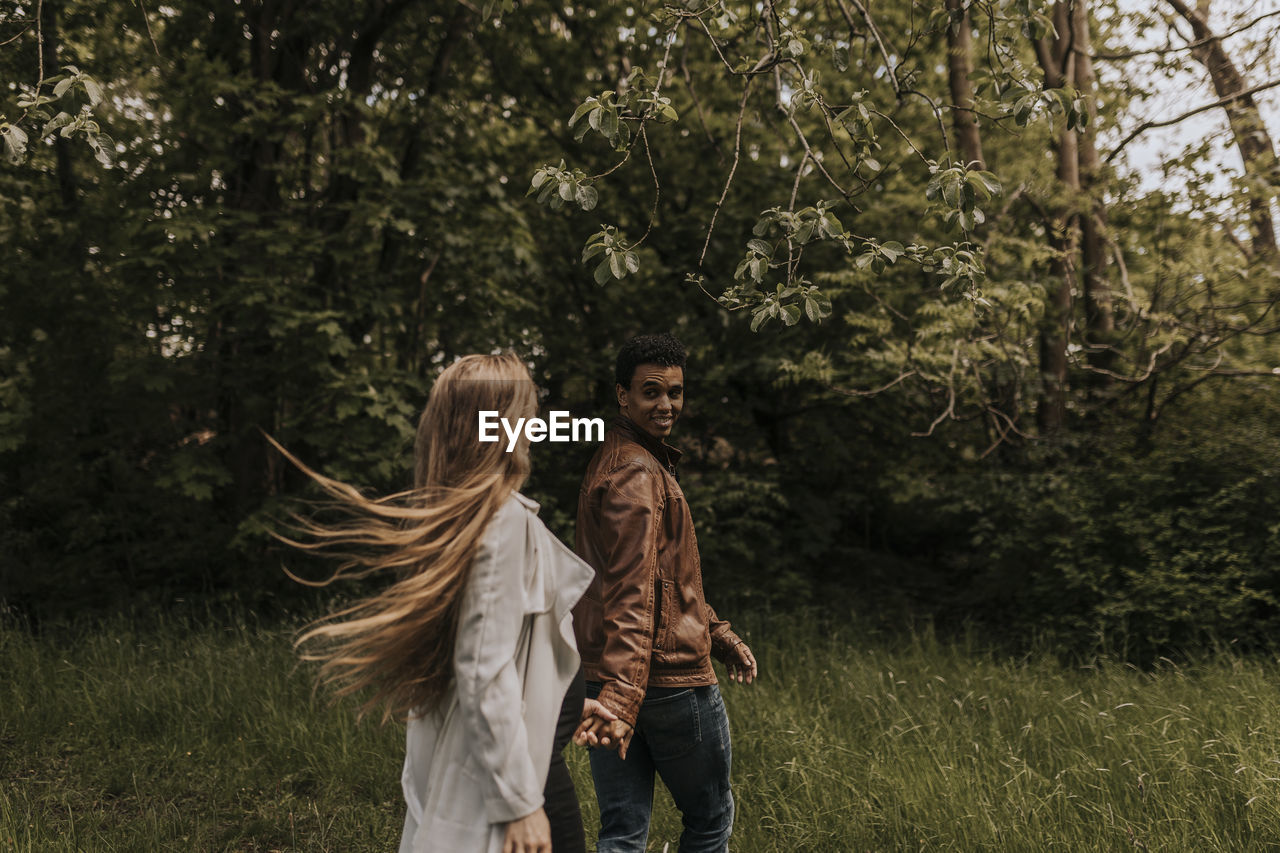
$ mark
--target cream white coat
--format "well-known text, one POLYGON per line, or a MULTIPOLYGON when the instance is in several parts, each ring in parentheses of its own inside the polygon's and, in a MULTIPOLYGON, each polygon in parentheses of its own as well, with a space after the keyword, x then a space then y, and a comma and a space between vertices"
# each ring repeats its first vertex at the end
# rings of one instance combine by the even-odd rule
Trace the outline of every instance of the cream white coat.
POLYGON ((570 611, 592 580, 593 570, 562 544, 537 517, 537 503, 515 492, 492 519, 478 548, 463 599, 454 658, 454 682, 436 711, 409 718, 402 786, 408 808, 399 853, 500 853, 506 823, 541 808, 556 724, 564 694, 580 666, 570 611))

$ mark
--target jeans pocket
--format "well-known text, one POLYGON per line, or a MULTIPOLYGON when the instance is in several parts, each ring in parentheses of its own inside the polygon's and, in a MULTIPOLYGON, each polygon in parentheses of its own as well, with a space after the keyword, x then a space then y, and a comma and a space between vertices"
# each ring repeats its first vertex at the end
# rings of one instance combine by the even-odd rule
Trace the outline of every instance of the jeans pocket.
POLYGON ((702 742, 701 716, 697 690, 690 689, 676 694, 646 701, 641 705, 638 721, 638 728, 643 735, 653 759, 657 761, 667 761, 682 757, 697 748, 702 742))

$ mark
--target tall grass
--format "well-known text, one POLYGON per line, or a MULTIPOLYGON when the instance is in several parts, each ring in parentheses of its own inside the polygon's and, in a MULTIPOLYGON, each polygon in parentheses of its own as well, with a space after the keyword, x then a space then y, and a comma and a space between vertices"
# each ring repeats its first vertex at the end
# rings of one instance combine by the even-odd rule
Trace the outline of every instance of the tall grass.
MULTIPOLYGON (((1167 661, 1146 672, 1111 662, 1068 668, 1046 655, 1013 660, 926 638, 862 640, 788 618, 760 624, 751 634, 763 677, 752 686, 722 684, 732 723, 737 817, 732 845, 734 851, 1043 850, 1258 850, 1280 844, 1280 663, 1270 658, 1243 658, 1221 651, 1179 666, 1167 661)), ((398 786, 403 734, 397 727, 354 722, 353 705, 330 706, 312 691, 312 672, 294 662, 287 630, 238 621, 215 628, 174 620, 143 630, 122 622, 40 639, 10 624, 0 634, 0 850, 119 850, 354 851, 395 849, 403 813, 398 786)), ((649 849, 677 848, 680 824, 666 794, 659 790, 649 849)), ((568 759, 579 785, 590 838, 595 835, 596 811, 584 752, 570 746, 568 759)))

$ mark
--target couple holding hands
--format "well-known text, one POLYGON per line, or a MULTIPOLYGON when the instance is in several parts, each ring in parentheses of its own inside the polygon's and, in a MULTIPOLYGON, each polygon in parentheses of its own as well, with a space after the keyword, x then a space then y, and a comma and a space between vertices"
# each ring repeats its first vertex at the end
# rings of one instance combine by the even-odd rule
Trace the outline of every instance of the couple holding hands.
POLYGON ((417 431, 415 490, 389 499, 369 500, 345 484, 308 471, 329 493, 357 512, 357 520, 341 525, 302 524, 315 546, 358 546, 334 577, 394 569, 400 579, 381 593, 333 615, 300 639, 328 641, 309 657, 323 661, 322 674, 342 684, 341 693, 372 689, 365 707, 408 718, 402 783, 407 809, 400 853, 580 853, 586 849, 578 800, 561 752, 569 740, 587 746, 601 820, 597 853, 641 853, 645 848, 657 773, 682 814, 681 853, 726 852, 733 819, 728 722, 710 658, 726 663, 731 679, 750 683, 758 670, 749 648, 705 601, 693 522, 675 473, 680 451, 664 443, 683 407, 685 351, 676 338, 662 333, 628 340, 617 356, 615 376, 619 413, 587 468, 578 499, 575 555, 537 517, 538 505, 518 492, 529 473, 529 443, 523 437, 510 454, 498 443, 478 441, 478 411, 495 411, 512 420, 537 414, 537 391, 524 365, 515 355, 467 356, 443 371, 431 393, 417 431))

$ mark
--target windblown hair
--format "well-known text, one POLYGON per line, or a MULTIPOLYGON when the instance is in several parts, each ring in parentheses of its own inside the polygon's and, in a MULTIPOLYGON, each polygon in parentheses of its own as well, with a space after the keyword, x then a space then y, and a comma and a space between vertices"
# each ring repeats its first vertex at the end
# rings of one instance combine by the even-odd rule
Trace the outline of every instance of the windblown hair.
POLYGON ((301 657, 321 662, 320 681, 335 687, 337 698, 370 688, 370 697, 359 707, 361 716, 381 706, 383 722, 437 707, 452 683, 455 642, 461 601, 480 538, 501 505, 529 474, 528 442, 522 437, 514 452, 506 453, 506 441, 479 442, 478 411, 489 410, 513 421, 537 414, 537 392, 526 368, 514 354, 464 357, 444 370, 435 383, 418 425, 415 444, 415 489, 379 499, 365 498, 356 488, 312 470, 275 444, 350 515, 344 523, 324 524, 295 515, 294 526, 301 538, 276 537, 300 549, 340 555, 343 561, 326 581, 298 581, 314 586, 391 571, 399 578, 383 591, 312 623, 296 642, 311 649, 301 657))

